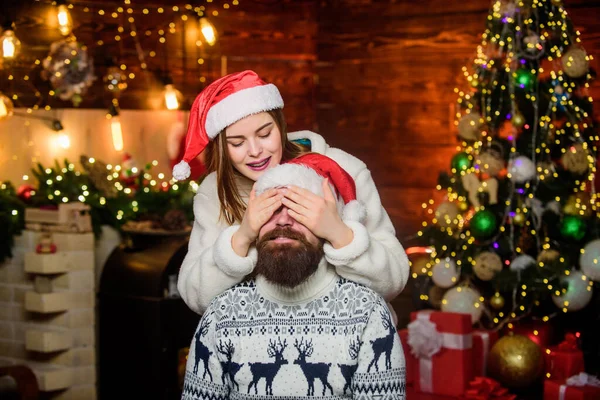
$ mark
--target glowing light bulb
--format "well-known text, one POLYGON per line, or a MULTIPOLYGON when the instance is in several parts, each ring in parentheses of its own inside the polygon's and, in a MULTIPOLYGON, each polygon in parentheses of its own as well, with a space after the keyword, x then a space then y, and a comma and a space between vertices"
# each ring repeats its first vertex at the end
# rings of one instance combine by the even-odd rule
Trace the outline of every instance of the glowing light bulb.
POLYGON ((12 29, 5 30, 0 38, 1 47, 2 51, 2 56, 4 59, 11 60, 15 58, 18 54, 21 46, 21 42, 16 36, 12 29))
POLYGON ((123 145, 123 141, 122 128, 119 116, 113 116, 111 120, 111 130, 112 136, 113 146, 116 151, 122 151, 124 146, 123 145))
POLYGON ((168 110, 175 110, 179 108, 180 104, 181 93, 171 84, 166 84, 164 94, 165 99, 165 103, 168 110))
POLYGON ((216 31, 214 27, 210 21, 205 17, 201 18, 199 22, 200 26, 200 30, 206 42, 211 46, 215 44, 217 39, 216 35, 216 31))
POLYGON ((70 146, 70 140, 69 136, 65 133, 59 133, 57 140, 58 145, 64 149, 68 149, 70 146))
POLYGON ((67 6, 63 4, 58 5, 57 16, 59 28, 60 33, 65 36, 69 35, 71 33, 73 25, 71 16, 67 6))
POLYGON ((0 92, 0 120, 6 119, 6 118, 10 117, 13 113, 13 104, 10 98, 6 96, 0 92))

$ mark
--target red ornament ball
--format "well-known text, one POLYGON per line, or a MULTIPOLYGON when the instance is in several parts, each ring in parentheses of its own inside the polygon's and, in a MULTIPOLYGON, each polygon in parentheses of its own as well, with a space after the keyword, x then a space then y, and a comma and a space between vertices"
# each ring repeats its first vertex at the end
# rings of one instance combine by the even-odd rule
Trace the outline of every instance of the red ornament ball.
POLYGON ((27 184, 23 184, 18 188, 16 193, 18 198, 27 203, 28 202, 30 201, 32 197, 35 193, 35 187, 32 186, 27 184))

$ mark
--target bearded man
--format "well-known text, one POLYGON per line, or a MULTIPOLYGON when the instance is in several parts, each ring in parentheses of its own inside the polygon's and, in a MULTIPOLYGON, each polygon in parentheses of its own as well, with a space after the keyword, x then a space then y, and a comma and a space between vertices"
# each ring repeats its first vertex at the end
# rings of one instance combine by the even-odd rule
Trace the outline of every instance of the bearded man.
MULTIPOLYGON (((284 203, 261 228, 257 241, 256 263, 252 277, 216 297, 202 318, 190 348, 182 399, 225 399, 280 398, 291 396, 295 399, 321 396, 331 399, 405 399, 405 360, 392 317, 385 301, 376 293, 363 285, 341 278, 323 256, 323 241, 298 221, 300 216, 284 203)), ((320 155, 310 155, 276 167, 264 173, 255 185, 257 194, 272 187, 282 191, 290 184, 303 188, 301 195, 336 199, 340 214, 360 219, 355 200, 355 187, 351 177, 332 160, 320 155)), ((249 262, 241 257, 237 262, 249 262)))

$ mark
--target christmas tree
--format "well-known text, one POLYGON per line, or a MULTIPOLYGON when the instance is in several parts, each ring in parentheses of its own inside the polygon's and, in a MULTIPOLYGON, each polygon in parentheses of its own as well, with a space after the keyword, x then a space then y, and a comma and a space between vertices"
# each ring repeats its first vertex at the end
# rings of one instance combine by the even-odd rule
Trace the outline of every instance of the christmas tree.
POLYGON ((487 26, 472 64, 462 69, 466 80, 462 89, 457 89, 456 124, 459 147, 446 172, 441 172, 437 188, 443 200, 424 205, 431 216, 418 235, 430 248, 432 254, 413 263, 412 270, 417 282, 418 300, 425 306, 438 307, 446 311, 472 313, 474 323, 490 329, 509 327, 521 320, 555 321, 568 315, 580 315, 591 308, 598 309, 593 282, 600 280, 600 245, 599 216, 594 189, 597 133, 588 88, 595 74, 590 65, 591 56, 586 53, 561 0, 498 0, 493 3, 487 19, 487 26))

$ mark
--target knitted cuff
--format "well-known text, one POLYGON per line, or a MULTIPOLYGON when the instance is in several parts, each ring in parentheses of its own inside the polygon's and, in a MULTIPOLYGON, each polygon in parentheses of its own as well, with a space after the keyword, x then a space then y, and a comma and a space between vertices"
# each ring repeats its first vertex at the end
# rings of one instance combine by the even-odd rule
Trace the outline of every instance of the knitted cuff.
POLYGON ((344 221, 349 228, 353 231, 354 236, 352 241, 347 245, 342 248, 336 249, 328 243, 324 244, 323 248, 326 260, 334 266, 347 265, 367 251, 370 245, 370 240, 368 232, 365 226, 358 222, 354 221, 344 221))
POLYGON ((257 252, 255 248, 251 247, 246 257, 241 257, 233 250, 231 242, 233 234, 239 229, 239 225, 234 225, 227 228, 220 234, 215 243, 214 248, 213 257, 217 267, 226 274, 235 277, 243 277, 252 272, 256 264, 257 258, 257 252))

